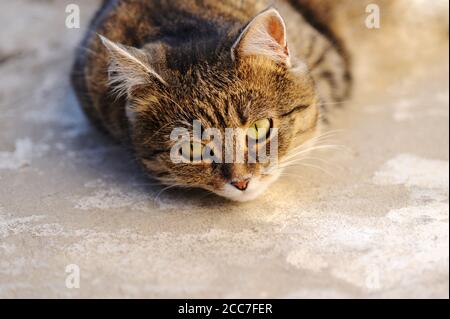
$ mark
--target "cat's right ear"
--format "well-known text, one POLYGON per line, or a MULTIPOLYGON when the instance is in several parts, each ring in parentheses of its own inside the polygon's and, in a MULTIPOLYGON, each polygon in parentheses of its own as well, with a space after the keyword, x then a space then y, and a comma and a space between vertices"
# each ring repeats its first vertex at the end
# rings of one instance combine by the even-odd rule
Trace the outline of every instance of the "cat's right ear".
POLYGON ((141 87, 147 86, 156 81, 166 86, 168 85, 161 75, 157 73, 151 65, 150 58, 144 51, 134 48, 115 43, 100 35, 99 36, 104 46, 108 49, 111 59, 109 69, 109 83, 114 92, 117 96, 131 95, 133 91, 141 87))

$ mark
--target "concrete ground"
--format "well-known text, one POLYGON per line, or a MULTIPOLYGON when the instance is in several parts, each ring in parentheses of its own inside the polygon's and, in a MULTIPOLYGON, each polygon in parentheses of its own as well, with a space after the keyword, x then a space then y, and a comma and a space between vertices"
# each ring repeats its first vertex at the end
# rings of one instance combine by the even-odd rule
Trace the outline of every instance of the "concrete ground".
MULTIPOLYGON (((361 79, 365 68, 359 67, 355 98, 345 106, 329 114, 331 137, 328 143, 344 145, 347 150, 314 154, 320 159, 308 163, 317 166, 294 169, 257 202, 236 205, 199 192, 172 191, 161 193, 162 188, 143 177, 130 154, 93 130, 83 117, 69 88, 68 75, 73 58, 73 50, 84 31, 65 29, 65 1, 0 1, 0 14, 4 26, 0 34, 0 298, 136 297, 209 298, 340 298, 449 297, 449 92, 447 44, 431 59, 428 55, 421 65, 390 76, 391 82, 380 89, 375 82, 361 79), (69 289, 73 273, 68 265, 78 265, 81 277, 79 289, 69 289), (360 83, 377 86, 376 90, 368 90, 360 83)), ((84 26, 100 1, 79 0, 84 26)), ((364 59, 357 57, 356 64, 361 66, 364 59)), ((388 61, 390 51, 384 51, 388 61)))

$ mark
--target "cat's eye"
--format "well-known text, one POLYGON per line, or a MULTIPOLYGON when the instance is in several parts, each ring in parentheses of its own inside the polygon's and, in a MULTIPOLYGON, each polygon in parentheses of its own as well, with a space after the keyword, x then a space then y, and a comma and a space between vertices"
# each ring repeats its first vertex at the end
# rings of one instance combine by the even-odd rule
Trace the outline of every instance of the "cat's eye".
POLYGON ((187 161, 201 161, 203 153, 204 146, 200 143, 195 142, 191 143, 186 143, 180 150, 180 155, 184 157, 187 161))
POLYGON ((270 131, 273 127, 273 121, 270 119, 263 119, 254 123, 248 128, 247 135, 250 139, 258 142, 259 143, 263 142, 270 137, 270 131))

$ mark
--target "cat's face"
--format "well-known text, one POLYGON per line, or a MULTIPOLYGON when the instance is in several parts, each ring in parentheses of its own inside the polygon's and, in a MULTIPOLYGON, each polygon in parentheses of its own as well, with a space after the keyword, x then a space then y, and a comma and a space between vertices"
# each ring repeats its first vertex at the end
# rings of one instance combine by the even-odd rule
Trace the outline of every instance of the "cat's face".
MULTIPOLYGON (((272 9, 263 13, 252 21, 230 50, 230 55, 214 65, 201 63, 182 73, 175 69, 152 68, 145 71, 150 73, 152 85, 135 85, 150 79, 139 79, 135 73, 133 86, 130 90, 131 82, 119 89, 126 89, 130 100, 127 109, 135 151, 139 159, 151 175, 165 184, 183 187, 201 188, 235 201, 250 201, 263 194, 281 175, 291 152, 316 135, 319 114, 313 82, 304 70, 293 64, 287 46, 284 24, 276 11, 272 9), (215 129, 214 141, 194 138, 195 123, 200 123, 202 130, 215 129), (266 161, 250 160, 250 155, 263 151, 269 155, 266 161), (175 132, 180 129, 190 134, 189 140, 174 139, 175 132), (237 133, 232 140, 232 147, 226 148, 227 143, 226 136, 231 128, 237 133), (216 161, 208 161, 201 158, 207 148, 209 154, 216 156, 216 161), (243 156, 239 161, 232 153, 230 158, 225 154, 230 151, 242 151, 243 156), (180 146, 179 155, 186 161, 174 161, 174 148, 180 146), (265 40, 268 47, 261 47, 265 40)), ((116 78, 115 83, 123 83, 126 79, 116 78)), ((139 57, 138 52, 132 52, 134 57, 139 57)), ((113 44, 106 42, 113 50, 113 44)), ((139 61, 146 61, 143 56, 139 61)), ((121 50, 126 48, 116 47, 121 50)))

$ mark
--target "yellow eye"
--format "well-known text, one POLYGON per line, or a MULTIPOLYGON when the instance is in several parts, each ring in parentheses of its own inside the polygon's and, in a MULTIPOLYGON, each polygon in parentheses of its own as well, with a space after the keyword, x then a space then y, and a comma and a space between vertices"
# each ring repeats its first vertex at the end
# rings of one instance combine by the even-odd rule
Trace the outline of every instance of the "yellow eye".
POLYGON ((180 153, 186 160, 191 161, 200 161, 202 160, 203 150, 204 146, 200 143, 194 142, 192 143, 187 143, 183 145, 182 149, 180 149, 180 153))
POLYGON ((268 119, 262 119, 252 124, 249 128, 247 134, 249 138, 259 143, 264 141, 265 139, 269 137, 270 133, 270 129, 272 128, 272 120, 268 119))

